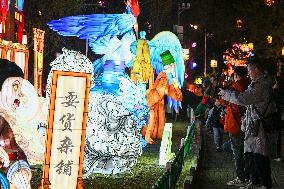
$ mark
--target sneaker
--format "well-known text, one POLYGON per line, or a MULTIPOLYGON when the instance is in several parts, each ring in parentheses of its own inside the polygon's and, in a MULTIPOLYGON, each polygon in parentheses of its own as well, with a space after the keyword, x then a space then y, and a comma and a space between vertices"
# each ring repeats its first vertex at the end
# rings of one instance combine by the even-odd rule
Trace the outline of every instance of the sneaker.
POLYGON ((235 186, 239 187, 244 186, 247 184, 246 182, 241 180, 237 177, 235 179, 228 182, 227 181, 227 185, 231 186, 235 186))
POLYGON ((239 189, 266 189, 268 188, 264 186, 260 186, 254 185, 251 183, 250 183, 245 186, 240 187, 239 189))
POLYGON ((283 160, 281 158, 278 158, 274 159, 274 161, 281 162, 283 160))

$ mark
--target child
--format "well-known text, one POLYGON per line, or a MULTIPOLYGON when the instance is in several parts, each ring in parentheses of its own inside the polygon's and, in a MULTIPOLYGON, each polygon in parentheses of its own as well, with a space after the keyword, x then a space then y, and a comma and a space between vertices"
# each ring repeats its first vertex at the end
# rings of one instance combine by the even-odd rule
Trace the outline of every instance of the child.
POLYGON ((214 104, 213 108, 211 108, 208 114, 208 117, 206 122, 206 126, 209 128, 213 128, 213 132, 214 142, 216 147, 216 151, 221 151, 222 149, 223 131, 223 125, 219 122, 221 116, 222 108, 218 99, 216 99, 214 104))

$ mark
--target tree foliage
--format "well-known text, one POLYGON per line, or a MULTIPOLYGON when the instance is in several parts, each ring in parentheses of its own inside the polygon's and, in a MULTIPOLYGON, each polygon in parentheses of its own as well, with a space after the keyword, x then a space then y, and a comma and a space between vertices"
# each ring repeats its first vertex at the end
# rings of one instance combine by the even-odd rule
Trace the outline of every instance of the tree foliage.
POLYGON ((214 34, 214 40, 215 46, 224 47, 224 44, 228 46, 235 42, 241 42, 244 40, 254 43, 256 50, 266 53, 267 56, 279 56, 284 43, 284 14, 283 10, 284 6, 284 1, 280 0, 276 0, 272 6, 267 6, 263 0, 256 0, 252 1, 242 0, 235 1, 231 0, 191 0, 191 8, 184 17, 184 23, 189 22, 197 24, 214 34), (269 45, 266 39, 268 34, 273 37, 273 42, 269 45), (237 19, 242 21, 241 27, 237 27, 237 19))
POLYGON ((33 78, 33 62, 33 28, 37 28, 45 31, 44 46, 44 71, 43 75, 44 77, 43 81, 45 81, 49 71, 49 63, 55 59, 55 52, 61 52, 62 47, 77 50, 83 52, 85 51, 85 41, 74 37, 66 37, 60 36, 50 29, 48 28, 47 23, 53 20, 68 16, 94 13, 102 10, 99 10, 95 2, 91 2, 87 0, 62 0, 58 1, 50 0, 30 0, 25 2, 24 10, 25 12, 25 28, 28 38, 28 44, 30 52, 30 56, 29 71, 30 69, 29 77, 32 82, 33 78))

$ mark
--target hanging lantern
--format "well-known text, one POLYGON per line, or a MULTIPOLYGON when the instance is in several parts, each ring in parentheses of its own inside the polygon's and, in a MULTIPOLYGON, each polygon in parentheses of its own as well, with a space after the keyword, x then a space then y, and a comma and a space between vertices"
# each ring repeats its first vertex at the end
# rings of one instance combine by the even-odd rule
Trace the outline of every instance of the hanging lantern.
POLYGON ((236 26, 237 28, 241 28, 242 27, 242 23, 243 23, 241 19, 238 19, 236 22, 236 26))
POLYGON ((267 43, 270 44, 272 43, 272 37, 273 36, 269 35, 267 37, 267 43))
POLYGON ((214 59, 210 61, 210 65, 212 68, 216 68, 217 66, 217 60, 214 60, 214 59))

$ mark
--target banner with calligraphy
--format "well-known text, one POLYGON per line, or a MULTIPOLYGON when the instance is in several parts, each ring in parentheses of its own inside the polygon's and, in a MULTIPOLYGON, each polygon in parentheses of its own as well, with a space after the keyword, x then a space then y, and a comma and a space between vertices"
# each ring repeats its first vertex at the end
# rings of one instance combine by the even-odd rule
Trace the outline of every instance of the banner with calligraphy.
POLYGON ((43 177, 40 188, 44 188, 57 189, 62 188, 74 189, 83 188, 82 171, 85 141, 89 93, 90 89, 90 80, 91 74, 70 72, 54 71, 53 74, 51 96, 49 110, 49 115, 46 146, 45 161, 43 177))

